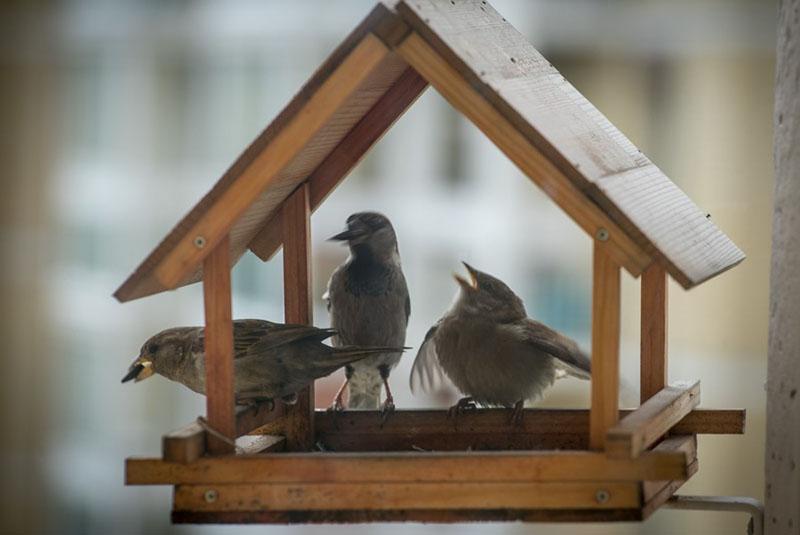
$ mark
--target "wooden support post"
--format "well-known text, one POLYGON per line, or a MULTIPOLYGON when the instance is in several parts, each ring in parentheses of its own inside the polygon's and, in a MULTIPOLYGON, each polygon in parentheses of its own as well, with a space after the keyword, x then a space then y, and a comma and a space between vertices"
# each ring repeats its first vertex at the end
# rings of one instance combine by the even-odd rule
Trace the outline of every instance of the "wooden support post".
MULTIPOLYGON (((284 252, 284 287, 285 319, 286 323, 305 324, 312 324, 312 295, 310 257, 310 196, 308 183, 304 182, 284 201, 282 209, 282 221, 284 252)), ((297 404, 287 407, 286 428, 287 449, 291 451, 310 450, 313 444, 314 389, 312 384, 304 391, 299 393, 297 404)))
MULTIPOLYGON (((236 437, 233 359, 233 339, 232 324, 229 237, 226 235, 203 261, 203 280, 205 315, 205 355, 207 418, 210 427, 233 441, 236 437)), ((231 453, 235 450, 232 445, 209 434, 208 439, 208 451, 213 454, 231 453)))
POLYGON ((604 448, 607 431, 618 422, 619 364, 620 312, 620 266, 598 240, 594 242, 592 316, 592 363, 590 429, 590 448, 597 450, 604 448))
POLYGON ((668 319, 668 279, 666 271, 661 264, 654 262, 642 273, 641 286, 641 343, 640 366, 640 399, 642 404, 663 389, 668 383, 667 331, 668 319))

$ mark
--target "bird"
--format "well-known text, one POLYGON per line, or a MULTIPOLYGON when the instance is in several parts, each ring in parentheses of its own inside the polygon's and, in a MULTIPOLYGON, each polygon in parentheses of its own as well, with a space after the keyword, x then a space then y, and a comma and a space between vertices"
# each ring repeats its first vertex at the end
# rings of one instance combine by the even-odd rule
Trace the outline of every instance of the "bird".
POLYGON ((476 405, 513 408, 512 421, 520 424, 525 401, 539 398, 556 379, 568 375, 583 379, 591 379, 591 362, 589 356, 581 350, 576 342, 542 323, 528 317, 523 302, 504 282, 463 262, 470 279, 454 274, 459 290, 451 307, 428 331, 414 361, 410 377, 410 383, 413 393, 419 389, 430 390, 447 378, 466 396, 450 409, 451 416, 476 405))
MULTIPOLYGON (((404 345, 410 312, 410 301, 408 289, 401 265, 396 233, 389 219, 378 212, 359 212, 348 216, 345 230, 329 239, 348 243, 350 253, 346 261, 335 269, 330 278, 323 298, 326 302, 331 319, 331 325, 337 332, 333 339, 335 345, 378 345, 398 347, 404 345)), ((394 409, 394 401, 388 381, 391 372, 401 358, 401 352, 391 351, 371 356, 345 366, 345 379, 330 408, 336 411, 344 409, 343 396, 345 389, 349 390, 349 408, 362 409, 380 409, 384 420, 394 409), (382 405, 380 400, 382 386, 386 391, 386 399, 382 405)))
MULTIPOLYGON (((399 350, 393 347, 344 346, 334 348, 321 342, 337 334, 335 330, 303 325, 285 324, 255 319, 233 320, 233 344, 234 388, 236 404, 250 404, 261 401, 270 401, 274 408, 274 400, 280 399, 289 404, 296 402, 297 393, 316 379, 328 375, 341 367, 370 356, 399 350)), ((179 383, 200 394, 205 394, 205 329, 201 327, 177 327, 164 330, 151 337, 142 345, 139 355, 130 366, 122 382, 134 381, 139 382, 155 374, 179 383)))

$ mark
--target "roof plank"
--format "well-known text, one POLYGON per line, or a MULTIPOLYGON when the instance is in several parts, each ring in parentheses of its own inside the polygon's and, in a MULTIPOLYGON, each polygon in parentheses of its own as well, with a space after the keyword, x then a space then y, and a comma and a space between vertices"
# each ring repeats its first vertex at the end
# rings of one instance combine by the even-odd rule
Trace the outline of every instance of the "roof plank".
MULTIPOLYGON (((407 68, 394 84, 352 129, 318 167, 309 176, 311 210, 315 210, 368 151, 419 96, 427 86, 427 82, 412 68, 407 68)), ((248 247, 262 260, 267 261, 278 251, 282 244, 282 238, 280 217, 275 215, 270 220, 252 240, 248 247)))
POLYGON ((700 210, 697 206, 654 165, 547 61, 525 38, 484 0, 416 0, 412 2, 401 0, 396 7, 408 25, 454 68, 551 162, 559 169, 563 176, 601 207, 647 252, 663 263, 673 277, 687 289, 739 263, 745 256, 700 210))
POLYGON ((406 70, 406 64, 370 32, 376 28, 391 32, 391 25, 398 22, 385 6, 379 4, 332 54, 266 130, 250 145, 212 189, 176 226, 116 292, 115 297, 122 302, 199 281, 202 277, 202 259, 224 234, 230 232, 232 265, 236 263, 254 237, 271 217, 282 201, 315 169, 406 70), (200 249, 193 242, 200 235, 205 243, 200 249))
POLYGON ((363 108, 365 103, 356 94, 359 87, 373 70, 378 68, 389 52, 379 39, 367 36, 323 84, 320 88, 264 149, 250 163, 242 172, 199 217, 188 229, 154 269, 155 276, 164 288, 173 288, 185 280, 186 275, 225 234, 239 221, 238 229, 233 229, 232 237, 252 226, 259 226, 261 213, 272 209, 296 187, 294 177, 304 178, 308 160, 320 159, 336 145, 335 141, 346 133, 347 129, 341 127, 337 118, 344 116, 351 121, 359 116, 358 110, 352 110, 348 104, 356 108, 363 108), (196 237, 203 237, 207 247, 196 247, 196 237), (271 186, 267 195, 263 195, 267 186, 271 186), (356 95, 356 102, 349 98, 356 95), (315 136, 318 143, 311 143, 315 136))
POLYGON ((397 47, 398 52, 434 86, 449 102, 477 125, 530 179, 536 183, 590 236, 605 234, 605 240, 598 241, 599 246, 636 278, 653 260, 609 216, 570 181, 522 134, 441 57, 417 33, 413 33, 397 47))
POLYGON ((251 144, 204 198, 188 213, 114 294, 122 302, 202 280, 202 260, 227 233, 230 237, 230 259, 233 266, 249 247, 264 260, 280 247, 280 232, 274 216, 283 201, 305 180, 310 184, 314 209, 425 88, 427 81, 438 80, 437 88, 484 131, 534 181, 586 231, 600 240, 615 260, 636 276, 655 258, 687 289, 739 263, 745 255, 651 162, 568 82, 509 24, 486 2, 478 0, 394 0, 377 5, 322 65, 274 121, 251 144), (409 68, 409 53, 425 52, 409 68))

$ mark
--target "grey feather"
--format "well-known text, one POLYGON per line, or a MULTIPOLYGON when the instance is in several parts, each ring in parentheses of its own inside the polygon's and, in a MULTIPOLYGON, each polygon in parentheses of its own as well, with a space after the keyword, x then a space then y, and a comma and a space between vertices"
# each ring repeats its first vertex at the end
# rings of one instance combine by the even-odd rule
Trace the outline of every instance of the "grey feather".
MULTIPOLYGON (((338 332, 333 340, 335 345, 380 345, 398 347, 403 346, 410 312, 410 301, 406 282, 402 271, 395 232, 389 220, 383 215, 371 212, 364 212, 350 215, 347 222, 347 230, 333 238, 348 242, 350 255, 346 262, 339 266, 331 276, 325 296, 331 317, 331 325, 338 332)), ((383 381, 400 360, 401 352, 389 352, 358 361, 347 368, 350 408, 378 409, 383 381)))
POLYGON ((429 329, 413 363, 412 370, 409 383, 412 393, 416 393, 420 390, 424 392, 431 392, 440 389, 446 384, 448 380, 440 364, 434 339, 438 327, 441 322, 438 322, 429 329))
POLYGON ((422 389, 428 391, 440 385, 445 378, 453 383, 457 389, 480 404, 490 406, 511 406, 520 401, 538 398, 560 376, 566 373, 584 379, 590 379, 591 367, 589 358, 574 341, 541 323, 528 318, 522 300, 502 281, 465 264, 470 273, 472 282, 457 276, 461 288, 452 306, 428 332, 413 365, 410 379, 412 390, 422 389))
MULTIPOLYGON (((326 376, 341 367, 374 355, 403 349, 394 347, 331 347, 321 342, 335 334, 333 329, 321 329, 311 326, 274 323, 269 321, 248 319, 233 321, 233 345, 234 389, 238 400, 249 398, 276 399, 293 395, 318 378, 326 376)), ((205 394, 205 331, 203 327, 178 327, 163 331, 152 337, 144 344, 131 370, 145 363, 156 373, 180 383, 201 394, 205 394)))
POLYGON ((554 363, 570 375, 583 379, 591 379, 591 362, 589 357, 578 345, 575 341, 561 334, 544 324, 529 318, 525 318, 517 322, 507 325, 506 328, 510 329, 532 347, 539 351, 545 352, 558 361, 554 363))

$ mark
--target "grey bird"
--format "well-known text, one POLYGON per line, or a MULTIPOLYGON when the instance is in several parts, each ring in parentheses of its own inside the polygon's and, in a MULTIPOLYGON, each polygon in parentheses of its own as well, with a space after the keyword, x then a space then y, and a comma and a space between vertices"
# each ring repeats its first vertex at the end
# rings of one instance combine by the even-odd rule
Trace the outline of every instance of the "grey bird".
POLYGON ((469 280, 454 274, 460 288, 452 306, 427 333, 413 365, 410 383, 413 392, 420 387, 429 391, 447 377, 465 396, 450 411, 456 414, 462 409, 476 405, 514 407, 511 420, 520 423, 524 401, 538 398, 559 377, 569 375, 584 379, 591 379, 590 359, 574 341, 543 324, 528 317, 522 300, 502 281, 463 262, 470 276, 469 280))
MULTIPOLYGON (((233 321, 234 387, 236 402, 241 404, 280 399, 287 403, 295 403, 297 393, 316 379, 330 374, 339 368, 369 356, 397 349, 393 347, 331 347, 321 342, 336 334, 333 329, 322 329, 311 326, 275 323, 264 320, 247 319, 233 321)), ((204 341, 205 329, 201 327, 177 327, 162 331, 148 339, 141 348, 139 355, 131 365, 122 382, 133 380, 138 382, 157 373, 198 393, 205 394, 205 362, 204 341)))
MULTIPOLYGON (((396 234, 391 222, 384 215, 373 212, 354 213, 347 220, 347 229, 329 239, 348 243, 350 251, 349 258, 332 273, 325 296, 331 317, 331 325, 337 332, 334 345, 377 345, 397 347, 403 346, 410 312, 410 299, 401 266, 396 234)), ((346 379, 336 396, 331 408, 338 411, 345 407, 342 398, 345 388, 349 388, 349 408, 381 409, 385 417, 395 408, 388 381, 389 375, 401 358, 401 352, 391 351, 373 356, 345 366, 346 379), (380 405, 381 386, 386 389, 386 401, 380 405)))

